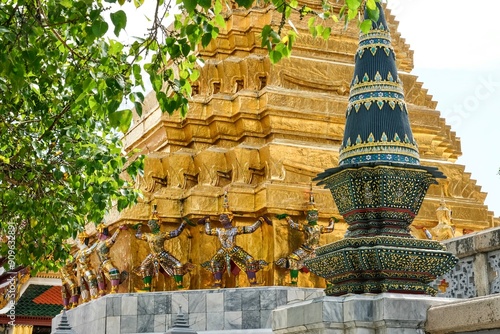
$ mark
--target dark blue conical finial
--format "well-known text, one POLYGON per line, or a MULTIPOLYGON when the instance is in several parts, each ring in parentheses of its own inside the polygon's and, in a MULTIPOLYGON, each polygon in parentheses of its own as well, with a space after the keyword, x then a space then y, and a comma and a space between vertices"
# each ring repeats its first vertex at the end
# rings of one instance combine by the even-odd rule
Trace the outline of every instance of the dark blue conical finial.
MULTIPOLYGON (((360 164, 386 161, 391 162, 413 164, 419 164, 418 148, 412 133, 404 97, 403 87, 397 72, 395 55, 391 42, 391 38, 382 7, 377 3, 380 15, 377 21, 373 21, 371 31, 360 34, 359 46, 355 56, 355 67, 346 115, 346 123, 343 141, 340 151, 339 165, 360 164)), ((364 18, 368 18, 366 9, 364 18)))

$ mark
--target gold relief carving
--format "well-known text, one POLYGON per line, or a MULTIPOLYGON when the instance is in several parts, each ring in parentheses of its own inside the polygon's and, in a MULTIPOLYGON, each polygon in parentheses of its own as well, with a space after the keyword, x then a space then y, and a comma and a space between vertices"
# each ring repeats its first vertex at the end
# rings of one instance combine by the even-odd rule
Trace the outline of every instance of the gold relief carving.
POLYGON ((477 186, 475 181, 471 179, 470 173, 465 172, 464 166, 458 165, 446 165, 444 164, 439 166, 447 178, 439 181, 439 183, 442 188, 442 192, 445 197, 449 197, 466 198, 479 200, 484 201, 483 196, 480 192, 480 187, 477 186))
POLYGON ((442 241, 451 238, 455 237, 455 228, 452 222, 452 213, 450 209, 446 205, 444 199, 442 199, 439 206, 436 211, 436 215, 438 219, 438 223, 435 227, 430 230, 432 234, 434 240, 442 241))
POLYGON ((244 78, 234 78, 234 85, 233 83, 234 91, 232 92, 236 93, 244 89, 245 88, 244 84, 245 86, 244 78))
POLYGON ((148 155, 144 162, 144 176, 139 178, 138 184, 139 188, 146 192, 153 193, 159 189, 163 186, 167 186, 168 176, 167 172, 164 170, 161 158, 159 155, 148 155))
POLYGON ((432 97, 429 95, 427 95, 427 90, 422 88, 423 84, 417 81, 416 77, 403 74, 401 74, 401 80, 403 81, 403 85, 405 93, 405 99, 407 103, 411 103, 416 105, 423 106, 432 107, 432 97))
POLYGON ((216 181, 214 185, 217 187, 224 187, 228 185, 232 182, 232 170, 217 170, 216 173, 217 176, 216 181))
POLYGON ((257 74, 257 81, 256 79, 257 85, 257 90, 261 90, 265 88, 267 85, 267 80, 268 82, 267 75, 263 74, 259 74, 258 76, 257 74))
POLYGON ((215 94, 213 95, 220 93, 221 87, 221 82, 219 81, 212 81, 212 94, 215 94))
POLYGON ((240 145, 230 151, 228 155, 230 158, 234 173, 233 178, 233 182, 241 182, 249 184, 257 180, 261 180, 264 175, 265 177, 265 166, 261 165, 260 153, 258 147, 252 147, 244 146, 240 145))
POLYGON ((182 187, 184 189, 188 189, 193 187, 197 185, 198 183, 198 173, 192 174, 185 172, 184 173, 184 181, 182 187))
POLYGON ((269 172, 269 179, 271 180, 282 181, 285 179, 286 171, 282 159, 280 160, 272 159, 270 160, 265 162, 266 168, 269 172))
POLYGON ((328 78, 319 79, 314 73, 310 78, 314 78, 314 80, 306 80, 310 76, 304 77, 301 72, 292 70, 288 71, 280 71, 280 80, 284 88, 292 88, 296 89, 298 88, 334 92, 339 95, 348 96, 350 88, 348 82, 344 80, 340 80, 334 81, 328 78))
POLYGON ((185 186, 186 180, 186 175, 196 175, 196 171, 194 161, 194 154, 178 151, 176 152, 171 154, 167 159, 163 159, 164 168, 168 171, 169 179, 169 185, 172 187, 181 188, 185 186))
POLYGON ((286 180, 289 178, 293 178, 293 181, 297 182, 301 182, 300 179, 304 182, 308 182, 314 177, 318 174, 324 171, 323 169, 311 166, 305 163, 285 159, 282 164, 287 172, 285 179, 286 180))
POLYGON ((198 182, 203 185, 209 185, 213 186, 229 184, 232 180, 232 167, 226 156, 228 152, 226 149, 216 147, 212 147, 201 152, 194 157, 195 164, 199 171, 198 182))
POLYGON ((277 70, 279 78, 279 85, 288 89, 301 89, 325 92, 333 92, 341 96, 348 96, 350 89, 350 82, 347 78, 345 67, 341 65, 328 63, 319 63, 313 66, 305 60, 295 59, 278 64, 277 70), (307 75, 303 72, 307 69, 307 75))

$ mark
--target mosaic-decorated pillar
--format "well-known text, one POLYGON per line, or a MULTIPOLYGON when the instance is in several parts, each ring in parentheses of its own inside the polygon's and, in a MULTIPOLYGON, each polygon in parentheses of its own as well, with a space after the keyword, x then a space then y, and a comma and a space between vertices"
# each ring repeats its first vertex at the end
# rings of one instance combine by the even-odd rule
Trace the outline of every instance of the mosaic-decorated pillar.
POLYGON ((372 23, 372 29, 367 33, 360 33, 359 46, 355 56, 355 67, 346 114, 346 123, 338 167, 329 169, 317 175, 316 180, 330 190, 340 212, 349 226, 344 239, 317 249, 317 257, 306 263, 308 269, 332 283, 325 291, 330 295, 341 295, 349 293, 360 293, 399 292, 436 295, 436 290, 427 285, 438 276, 450 270, 458 260, 450 253, 446 252, 439 242, 427 240, 416 240, 411 236, 409 227, 419 210, 428 189, 439 178, 445 177, 437 168, 420 165, 418 147, 411 130, 402 85, 397 72, 395 56, 383 10, 378 3, 380 13, 378 21, 372 23))

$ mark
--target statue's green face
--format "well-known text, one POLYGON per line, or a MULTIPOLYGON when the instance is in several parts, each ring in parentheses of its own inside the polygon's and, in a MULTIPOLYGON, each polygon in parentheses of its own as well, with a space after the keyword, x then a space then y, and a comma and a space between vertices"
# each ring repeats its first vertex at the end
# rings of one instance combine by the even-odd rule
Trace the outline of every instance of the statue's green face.
POLYGON ((309 224, 311 225, 315 225, 317 223, 318 217, 318 211, 316 210, 311 210, 307 212, 307 214, 306 218, 309 224))
POLYGON ((159 226, 156 220, 152 219, 151 218, 148 222, 148 225, 151 231, 154 232, 158 231, 159 230, 159 226))

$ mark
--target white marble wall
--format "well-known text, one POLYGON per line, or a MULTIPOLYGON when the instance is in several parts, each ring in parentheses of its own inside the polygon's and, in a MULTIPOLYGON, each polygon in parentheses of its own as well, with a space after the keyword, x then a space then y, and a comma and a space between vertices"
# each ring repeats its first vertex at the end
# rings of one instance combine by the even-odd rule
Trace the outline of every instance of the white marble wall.
POLYGON ((424 334, 424 328, 427 317, 427 311, 430 306, 454 301, 452 299, 402 294, 385 293, 374 295, 369 294, 357 295, 349 295, 341 297, 322 297, 279 307, 273 312, 273 333, 280 334, 290 333, 297 334, 307 333, 312 334, 424 334))
MULTIPOLYGON (((77 334, 164 333, 167 329, 171 328, 176 315, 180 309, 187 314, 191 328, 199 332, 236 332, 245 330, 270 329, 272 322, 272 311, 279 306, 319 297, 324 296, 323 289, 317 289, 282 287, 258 287, 252 288, 205 290, 195 290, 109 295, 79 306, 67 312, 68 321, 77 334)), ((53 319, 53 329, 60 322, 60 315, 53 319)))

